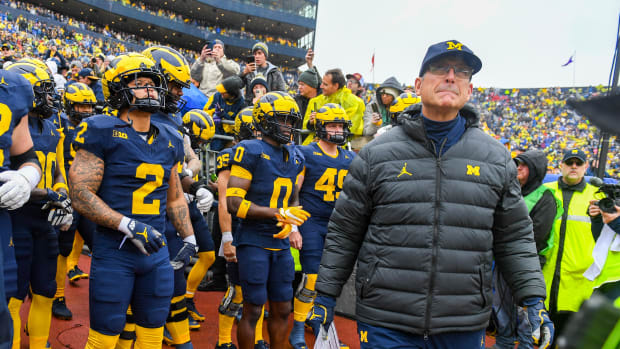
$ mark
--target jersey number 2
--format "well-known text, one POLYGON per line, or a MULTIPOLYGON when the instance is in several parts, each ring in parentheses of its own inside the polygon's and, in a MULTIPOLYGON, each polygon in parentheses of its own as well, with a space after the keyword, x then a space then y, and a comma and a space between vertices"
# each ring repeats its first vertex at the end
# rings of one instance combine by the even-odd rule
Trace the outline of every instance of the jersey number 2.
POLYGON ((132 203, 132 214, 158 215, 160 212, 160 200, 154 200, 150 203, 145 202, 146 197, 163 184, 164 170, 162 166, 158 164, 153 164, 143 163, 136 168, 136 178, 145 179, 150 175, 155 177, 155 180, 149 181, 133 192, 132 203))

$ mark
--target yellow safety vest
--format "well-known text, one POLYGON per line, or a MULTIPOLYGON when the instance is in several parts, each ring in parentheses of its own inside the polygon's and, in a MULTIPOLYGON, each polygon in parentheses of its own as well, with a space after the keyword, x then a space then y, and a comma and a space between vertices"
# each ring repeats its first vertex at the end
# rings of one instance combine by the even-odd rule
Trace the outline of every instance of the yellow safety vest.
MULTIPOLYGON (((582 303, 592 295, 594 283, 585 278, 583 274, 593 262, 592 252, 595 244, 591 231, 590 218, 587 214, 589 203, 597 190, 594 186, 587 184, 582 192, 575 191, 572 196, 567 211, 555 224, 554 240, 545 265, 543 269, 543 274, 546 284, 547 297, 545 302, 547 309, 555 309, 549 305, 550 301, 554 274, 559 272, 559 288, 557 285, 556 311, 578 311, 582 303), (566 226, 563 243, 561 246, 561 225, 563 217, 566 217, 566 226), (557 265, 558 260, 561 256, 561 265, 557 265), (562 256, 557 255, 561 249, 562 256)), ((562 189, 558 187, 558 182, 544 184, 554 191, 555 196, 563 201, 562 189)))
POLYGON ((598 277, 594 281, 594 288, 598 288, 604 284, 613 282, 620 281, 620 252, 615 252, 610 249, 608 252, 606 261, 604 266, 601 272, 598 277))

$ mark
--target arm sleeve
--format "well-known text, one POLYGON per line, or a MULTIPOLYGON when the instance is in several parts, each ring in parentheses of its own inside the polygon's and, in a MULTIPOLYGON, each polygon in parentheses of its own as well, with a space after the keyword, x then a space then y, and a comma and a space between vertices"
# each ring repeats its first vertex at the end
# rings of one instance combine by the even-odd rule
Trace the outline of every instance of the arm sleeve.
POLYGON ((224 58, 219 61, 221 62, 217 64, 218 69, 222 72, 223 78, 225 78, 229 77, 233 75, 238 75, 240 72, 240 68, 239 64, 232 60, 224 57, 224 58))
POLYGON ((591 230, 594 240, 598 240, 599 237, 604 226, 604 223, 602 219, 602 215, 600 213, 599 215, 592 217, 590 217, 591 223, 591 230))
POLYGON ((274 72, 270 74, 273 80, 272 81, 270 85, 271 85, 271 91, 286 91, 286 85, 282 74, 280 70, 278 69, 274 72))
POLYGON ((521 304, 524 299, 531 297, 538 297, 545 298, 546 294, 545 285, 536 249, 532 227, 532 223, 525 203, 522 198, 521 191, 516 175, 516 166, 510 157, 506 155, 504 183, 500 199, 494 213, 493 236, 494 234, 493 248, 494 256, 500 271, 510 287, 517 304, 521 304))
POLYGON ((343 188, 337 201, 329 222, 325 245, 318 274, 316 289, 320 293, 335 297, 339 296, 352 271, 367 230, 371 213, 371 204, 372 200, 369 189, 370 168, 366 160, 368 154, 367 147, 353 160, 349 168, 349 173, 345 178, 343 188))
POLYGON ((533 208, 530 213, 530 218, 532 219, 534 236, 537 251, 539 252, 547 247, 547 241, 549 238, 553 224, 557 211, 556 201, 551 192, 547 190, 533 208))
POLYGON ((191 68, 190 74, 191 78, 200 83, 202 80, 202 74, 204 66, 204 62, 202 62, 199 57, 194 63, 191 68))
POLYGON ((376 133, 379 128, 379 127, 373 124, 372 121, 372 113, 373 113, 372 109, 370 106, 374 101, 367 105, 364 112, 363 121, 364 119, 364 128, 363 135, 368 136, 372 136, 376 133))

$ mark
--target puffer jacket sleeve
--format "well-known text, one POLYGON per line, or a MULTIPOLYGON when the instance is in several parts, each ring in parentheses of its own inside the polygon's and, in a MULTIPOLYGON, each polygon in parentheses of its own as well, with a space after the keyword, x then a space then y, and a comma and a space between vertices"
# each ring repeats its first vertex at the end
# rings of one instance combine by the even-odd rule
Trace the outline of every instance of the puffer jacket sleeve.
POLYGON ((522 304, 523 300, 532 297, 538 297, 545 298, 546 294, 544 281, 536 249, 532 227, 532 222, 528 214, 528 210, 521 195, 520 186, 516 176, 516 167, 510 157, 506 156, 505 176, 502 196, 495 210, 493 230, 494 240, 494 256, 498 267, 513 292, 514 297, 518 304, 522 304))
POLYGON ((335 297, 339 296, 344 285, 351 274, 368 227, 371 210, 371 199, 369 191, 370 166, 367 161, 368 151, 364 148, 352 162, 349 168, 349 173, 345 179, 343 188, 337 201, 329 222, 325 245, 318 274, 318 280, 316 286, 318 292, 335 297))

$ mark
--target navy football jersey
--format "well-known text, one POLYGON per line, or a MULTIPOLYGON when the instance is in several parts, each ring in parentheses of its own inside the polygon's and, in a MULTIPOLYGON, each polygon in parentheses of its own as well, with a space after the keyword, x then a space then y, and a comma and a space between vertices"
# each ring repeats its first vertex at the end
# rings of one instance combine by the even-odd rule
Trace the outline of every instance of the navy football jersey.
POLYGON ((84 120, 78 126, 73 143, 76 150, 83 149, 104 160, 104 175, 97 194, 110 207, 124 215, 150 225, 161 232, 165 231, 167 192, 171 171, 177 171, 179 163, 183 161, 183 145, 181 135, 174 129, 162 124, 152 124, 158 131, 157 136, 146 140, 127 123, 123 120, 105 115, 95 115, 84 120))
POLYGON ((310 213, 312 219, 328 219, 331 215, 336 200, 339 196, 343 184, 344 178, 348 173, 349 166, 355 155, 354 152, 338 147, 338 155, 333 157, 325 153, 321 148, 318 143, 315 142, 305 146, 298 146, 297 148, 303 155, 305 159, 304 180, 299 194, 300 202, 304 209, 310 213))
POLYGON ((233 148, 225 148, 219 152, 217 157, 216 160, 216 176, 217 174, 218 176, 221 171, 230 170, 231 166, 230 162, 231 162, 233 148))
POLYGON ((58 154, 59 144, 61 140, 61 134, 54 123, 49 119, 44 119, 34 116, 30 116, 28 120, 30 134, 33 142, 33 146, 40 164, 42 172, 41 179, 36 188, 45 189, 52 189, 54 182, 56 169, 64 154, 58 154))
POLYGON ((10 150, 12 143, 12 137, 13 129, 18 125, 21 120, 33 107, 34 94, 30 83, 23 77, 16 73, 0 69, 0 172, 9 169, 10 161, 10 150))
POLYGON ((151 114, 151 122, 159 123, 163 123, 168 125, 178 130, 179 130, 182 125, 182 117, 178 115, 174 114, 167 114, 160 112, 156 112, 158 113, 151 114))
POLYGON ((62 130, 64 134, 63 146, 65 171, 68 173, 71 165, 75 156, 76 151, 72 143, 73 139, 75 136, 77 126, 74 126, 69 120, 65 113, 62 113, 61 122, 62 130))
MULTIPOLYGON (((290 198, 292 197, 298 174, 302 171, 304 164, 304 159, 301 153, 296 150, 295 146, 289 146, 275 147, 262 140, 244 140, 233 148, 231 166, 237 165, 243 168, 252 175, 251 184, 245 198, 255 204, 273 208, 288 207, 290 198), (288 155, 286 160, 284 154, 288 155)), ((277 220, 255 219, 243 219, 238 230, 238 237, 235 241, 236 246, 251 245, 265 248, 286 249, 290 247, 289 239, 276 239, 271 236, 278 233, 282 228, 276 226, 277 220)))

